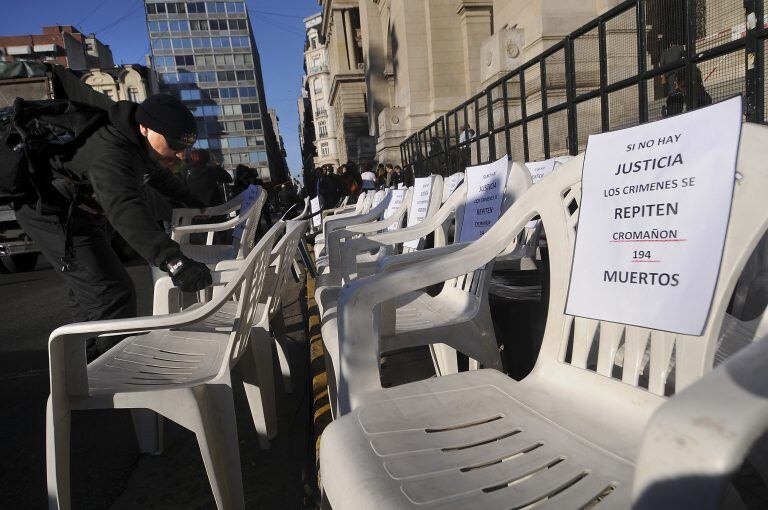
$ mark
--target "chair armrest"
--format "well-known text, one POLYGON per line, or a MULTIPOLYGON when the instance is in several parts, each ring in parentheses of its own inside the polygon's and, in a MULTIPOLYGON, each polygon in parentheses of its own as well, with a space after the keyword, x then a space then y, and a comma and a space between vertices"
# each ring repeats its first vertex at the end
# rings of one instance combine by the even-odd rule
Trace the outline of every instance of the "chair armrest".
POLYGON ((377 206, 370 209, 367 213, 361 214, 356 214, 346 217, 324 219, 323 224, 323 231, 327 241, 327 237, 330 232, 349 226, 374 221, 380 217, 386 209, 392 196, 390 192, 377 206))
POLYGON ((174 284, 170 276, 166 276, 158 279, 155 283, 153 297, 153 315, 163 315, 180 311, 181 307, 181 291, 174 284))
POLYGON ((379 369, 380 364, 379 321, 379 311, 382 304, 401 295, 466 274, 490 262, 501 249, 488 249, 477 242, 466 244, 454 245, 413 253, 401 260, 406 267, 395 267, 385 272, 349 283, 342 289, 338 302, 338 317, 340 348, 340 359, 338 393, 338 403, 340 414, 346 414, 366 401, 366 395, 381 388, 379 369), (413 260, 424 256, 424 260, 413 260))
POLYGON ((378 263, 378 272, 387 272, 406 267, 420 262, 447 255, 468 247, 472 243, 456 243, 450 245, 394 255, 385 258, 378 263))
POLYGON ((193 225, 174 227, 171 236, 172 240, 179 242, 191 233, 206 233, 230 230, 247 219, 248 215, 244 214, 220 223, 193 225))
POLYGON ((723 500, 732 474, 739 469, 756 440, 768 430, 768 341, 761 339, 738 352, 701 379, 670 399, 655 412, 644 432, 636 464, 632 495, 635 509, 679 508, 718 509, 723 500))

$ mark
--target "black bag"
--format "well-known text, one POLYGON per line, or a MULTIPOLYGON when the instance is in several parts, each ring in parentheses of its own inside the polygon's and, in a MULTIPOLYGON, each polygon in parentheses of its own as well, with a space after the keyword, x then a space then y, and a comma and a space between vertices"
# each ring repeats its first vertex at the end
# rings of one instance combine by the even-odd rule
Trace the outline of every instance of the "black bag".
MULTIPOLYGON (((27 101, 17 97, 11 108, 0 110, 0 206, 14 202, 39 203, 50 188, 55 175, 63 172, 60 163, 61 158, 72 155, 90 134, 107 122, 107 114, 105 110, 85 104, 66 100, 27 101)), ((75 176, 66 175, 75 180, 75 176)))

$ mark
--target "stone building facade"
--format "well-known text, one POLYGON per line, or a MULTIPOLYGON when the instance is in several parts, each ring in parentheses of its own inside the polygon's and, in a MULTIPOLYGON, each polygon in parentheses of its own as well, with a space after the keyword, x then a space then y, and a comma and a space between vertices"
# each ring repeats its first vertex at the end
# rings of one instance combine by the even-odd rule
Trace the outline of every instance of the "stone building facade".
POLYGON ((363 43, 363 35, 365 31, 361 26, 361 10, 357 0, 319 0, 322 6, 322 22, 320 26, 320 36, 324 41, 327 50, 330 87, 328 94, 328 104, 334 114, 333 122, 338 143, 338 158, 341 163, 351 161, 360 163, 372 159, 375 155, 375 138, 369 135, 369 115, 367 109, 368 102, 366 86, 366 68, 363 43))
POLYGON ((140 103, 149 96, 157 92, 158 86, 155 73, 147 67, 139 65, 122 65, 105 69, 93 69, 83 72, 81 76, 81 81, 90 86, 95 90, 106 95, 115 101, 126 100, 140 103))
POLYGON ((336 168, 340 163, 335 109, 330 103, 332 81, 329 69, 329 59, 325 41, 320 32, 322 21, 322 14, 318 13, 305 19, 306 36, 304 58, 304 66, 306 71, 303 84, 307 91, 314 125, 315 141, 315 153, 313 167, 321 167, 325 165, 332 165, 336 168))

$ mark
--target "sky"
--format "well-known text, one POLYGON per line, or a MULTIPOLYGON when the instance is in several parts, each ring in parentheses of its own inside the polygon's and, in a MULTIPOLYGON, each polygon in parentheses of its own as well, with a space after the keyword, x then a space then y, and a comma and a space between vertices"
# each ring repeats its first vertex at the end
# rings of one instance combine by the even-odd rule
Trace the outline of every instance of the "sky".
MULTIPOLYGON (((297 104, 303 72, 303 47, 305 35, 302 19, 322 10, 317 0, 246 0, 261 60, 267 105, 278 112, 280 131, 285 143, 289 168, 293 174, 301 175, 301 166, 297 104)), ((149 51, 149 42, 142 0, 3 0, 3 14, 0 18, 0 35, 17 35, 40 33, 43 25, 73 25, 85 33, 95 32, 97 37, 111 48, 116 64, 145 63, 144 57, 149 51)))

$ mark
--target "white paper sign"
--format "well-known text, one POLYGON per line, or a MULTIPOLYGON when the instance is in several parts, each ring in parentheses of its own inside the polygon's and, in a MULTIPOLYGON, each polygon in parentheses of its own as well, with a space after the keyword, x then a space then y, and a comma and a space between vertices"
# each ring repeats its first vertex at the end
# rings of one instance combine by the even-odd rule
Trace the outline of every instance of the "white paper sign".
MULTIPOLYGON (((239 214, 241 216, 247 213, 247 212, 257 199, 259 192, 258 187, 254 185, 250 185, 247 189, 243 191, 243 199, 239 214)), ((233 229, 233 238, 241 239, 245 226, 245 222, 242 222, 233 229)))
MULTIPOLYGON (((433 179, 430 177, 424 177, 422 178, 416 178, 414 182, 412 199, 408 210, 407 227, 411 227, 421 223, 425 219, 427 214, 431 196, 433 179)), ((417 249, 422 238, 408 241, 404 243, 404 247, 412 249, 417 249)))
MULTIPOLYGON (((547 160, 536 162, 526 162, 525 165, 531 176, 532 183, 535 184, 541 180, 545 176, 552 172, 558 162, 558 158, 552 158, 547 160)), ((526 224, 526 228, 533 229, 538 225, 539 220, 532 220, 526 224)))
POLYGON ((451 175, 445 178, 443 188, 442 202, 444 203, 464 180, 464 172, 460 172, 451 175))
MULTIPOLYGON (((391 217, 400 207, 403 203, 405 196, 407 192, 407 189, 397 189, 392 192, 392 196, 389 203, 386 208, 384 214, 384 219, 391 217)), ((388 231, 392 231, 396 230, 401 226, 401 222, 390 225, 387 229, 388 231)))
POLYGON ((320 196, 311 199, 310 204, 311 211, 313 215, 312 218, 312 223, 314 227, 320 227, 322 224, 322 214, 317 214, 320 210, 320 196))
POLYGON ((466 168, 467 200, 463 220, 459 236, 459 242, 470 242, 478 239, 493 226, 499 217, 504 194, 504 189, 508 174, 509 166, 508 158, 505 154, 501 159, 489 164, 466 168))
POLYGON ((545 176, 552 172, 555 167, 556 161, 555 157, 547 160, 536 162, 526 162, 525 165, 531 175, 532 183, 535 184, 541 180, 545 176))
POLYGON ((375 193, 373 201, 372 208, 374 208, 382 202, 387 192, 388 191, 380 190, 375 193))
POLYGON ((720 264, 731 205, 742 112, 741 97, 656 122, 614 132, 590 136, 584 162, 578 229, 566 313, 573 315, 692 335, 702 335, 710 308, 720 264))

